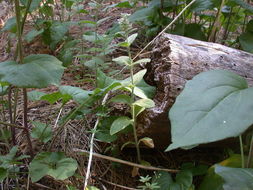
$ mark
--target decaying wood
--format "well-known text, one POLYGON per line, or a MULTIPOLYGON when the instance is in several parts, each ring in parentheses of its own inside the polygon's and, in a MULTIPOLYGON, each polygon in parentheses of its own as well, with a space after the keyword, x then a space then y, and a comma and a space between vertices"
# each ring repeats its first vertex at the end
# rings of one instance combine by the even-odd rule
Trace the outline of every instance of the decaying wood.
POLYGON ((146 111, 139 117, 138 126, 139 136, 148 136, 153 138, 156 146, 164 148, 170 143, 170 126, 168 118, 168 111, 173 104, 177 96, 182 90, 187 80, 189 80, 199 73, 208 70, 223 69, 232 71, 240 75, 246 79, 251 87, 253 84, 253 54, 224 46, 216 43, 204 42, 180 36, 168 34, 163 34, 154 44, 151 60, 146 66, 148 70, 145 79, 151 85, 156 86, 156 94, 154 98, 156 105, 155 107, 146 111))

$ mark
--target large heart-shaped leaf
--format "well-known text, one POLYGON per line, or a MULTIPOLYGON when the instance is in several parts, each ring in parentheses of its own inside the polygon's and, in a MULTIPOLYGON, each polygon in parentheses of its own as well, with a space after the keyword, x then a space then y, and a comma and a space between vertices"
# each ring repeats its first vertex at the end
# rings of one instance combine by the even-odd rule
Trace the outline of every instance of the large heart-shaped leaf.
POLYGON ((29 173, 31 177, 32 182, 35 182, 39 180, 46 175, 49 175, 56 179, 60 180, 64 180, 73 175, 74 175, 75 171, 77 168, 77 163, 75 159, 65 157, 64 153, 56 152, 44 152, 37 154, 33 160, 32 161, 29 168, 29 173))
POLYGON ((215 168, 215 172, 222 177, 225 182, 224 181, 223 188, 225 190, 252 190, 253 188, 253 169, 246 168, 233 168, 216 165, 215 168))
POLYGON ((31 88, 41 88, 46 87, 49 85, 58 85, 64 70, 64 67, 60 64, 62 64, 58 59, 53 56, 42 54, 32 55, 24 58, 24 64, 19 64, 14 61, 8 61, 0 63, 0 81, 7 82, 13 85, 18 87, 31 88))
POLYGON ((212 142, 224 139, 226 138, 239 136, 242 133, 253 123, 252 111, 253 103, 252 96, 253 98, 253 88, 249 88, 245 79, 231 72, 223 70, 215 70, 202 73, 194 77, 191 81, 187 82, 184 90, 177 98, 169 113, 169 117, 171 121, 172 144, 168 147, 166 151, 182 147, 192 146, 204 143, 212 142))

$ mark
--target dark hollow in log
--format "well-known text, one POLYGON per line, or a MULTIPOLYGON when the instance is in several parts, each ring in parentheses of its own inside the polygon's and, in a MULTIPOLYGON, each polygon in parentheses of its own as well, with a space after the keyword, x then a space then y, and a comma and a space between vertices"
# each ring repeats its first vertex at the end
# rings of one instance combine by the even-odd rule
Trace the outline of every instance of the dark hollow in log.
POLYGON ((185 83, 201 72, 211 70, 220 69, 229 70, 238 74, 246 79, 251 87, 253 84, 253 54, 238 50, 214 43, 200 41, 180 36, 168 34, 163 34, 160 38, 155 41, 152 51, 151 62, 146 65, 147 71, 145 78, 146 82, 151 85, 156 86, 156 93, 154 99, 156 106, 144 112, 138 119, 138 132, 139 136, 147 136, 152 137, 157 148, 166 148, 170 143, 170 123, 168 119, 168 112, 177 97, 184 87, 185 83))

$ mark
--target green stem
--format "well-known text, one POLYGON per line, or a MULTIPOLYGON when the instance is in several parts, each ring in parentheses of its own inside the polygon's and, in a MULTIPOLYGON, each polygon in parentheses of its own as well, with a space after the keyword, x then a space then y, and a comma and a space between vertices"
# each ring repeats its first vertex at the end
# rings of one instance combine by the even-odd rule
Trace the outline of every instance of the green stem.
POLYGON ((245 162, 244 155, 243 144, 242 137, 240 134, 239 139, 240 143, 241 157, 241 167, 244 168, 245 168, 245 162))
POLYGON ((251 166, 251 165, 253 158, 253 133, 252 135, 250 145, 249 153, 247 163, 247 168, 250 168, 251 166))
POLYGON ((134 89, 134 80, 133 75, 134 77, 133 65, 133 61, 131 57, 131 54, 130 47, 127 48, 129 59, 130 57, 131 62, 129 67, 130 71, 131 83, 132 92, 131 90, 131 107, 133 123, 133 132, 134 138, 136 149, 137 155, 137 159, 140 164, 141 161, 141 157, 139 145, 138 140, 136 125, 136 118, 135 113, 134 106, 133 104, 135 100, 134 89))

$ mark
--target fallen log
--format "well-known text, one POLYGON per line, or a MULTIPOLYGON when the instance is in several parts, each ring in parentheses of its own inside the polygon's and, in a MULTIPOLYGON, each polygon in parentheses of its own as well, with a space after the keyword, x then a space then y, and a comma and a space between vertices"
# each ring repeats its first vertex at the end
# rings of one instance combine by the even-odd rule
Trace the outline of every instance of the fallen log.
POLYGON ((156 86, 156 93, 154 99, 156 106, 144 112, 138 119, 138 132, 139 136, 148 136, 153 139, 156 147, 161 148, 167 147, 170 143, 170 123, 168 117, 168 111, 173 104, 176 98, 182 90, 186 82, 201 72, 209 70, 222 69, 229 70, 238 74, 246 79, 251 87, 253 84, 253 54, 214 43, 200 41, 180 36, 168 34, 164 34, 155 41, 152 51, 151 62, 146 65, 147 71, 145 78, 146 82, 151 85, 156 86))

